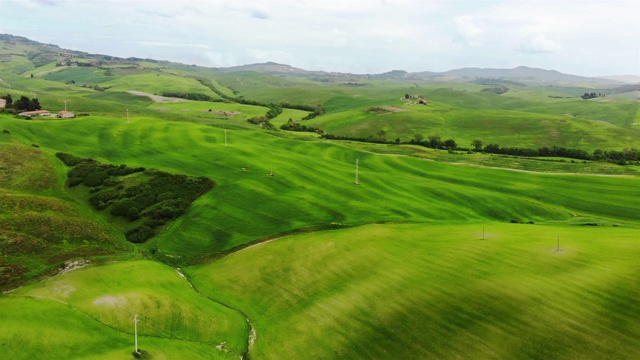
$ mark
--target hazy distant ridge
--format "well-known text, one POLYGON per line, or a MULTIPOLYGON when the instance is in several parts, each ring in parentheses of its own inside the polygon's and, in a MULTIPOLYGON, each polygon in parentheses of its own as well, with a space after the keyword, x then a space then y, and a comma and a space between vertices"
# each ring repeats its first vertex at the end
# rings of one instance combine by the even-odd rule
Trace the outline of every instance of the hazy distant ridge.
MULTIPOLYGON (((513 81, 527 81, 551 83, 582 84, 600 84, 621 85, 633 83, 640 83, 640 77, 631 75, 618 75, 598 77, 586 77, 562 73, 557 71, 521 66, 511 69, 479 68, 466 68, 456 69, 440 72, 423 71, 419 72, 409 72, 402 70, 394 70, 379 74, 356 74, 322 71, 311 71, 273 62, 260 63, 221 68, 215 68, 216 71, 231 73, 236 72, 250 71, 276 75, 285 75, 308 78, 321 81, 360 81, 368 79, 393 80, 403 80, 408 81, 415 80, 452 81, 484 79, 501 79, 513 81)), ((111 60, 120 61, 144 60, 135 58, 123 59, 104 55, 90 54, 78 51, 72 51, 59 48, 57 45, 43 44, 24 37, 5 34, 0 34, 0 39, 12 45, 19 44, 27 45, 37 48, 44 53, 55 53, 56 55, 79 56, 90 58, 95 57, 102 59, 107 57, 111 60)))

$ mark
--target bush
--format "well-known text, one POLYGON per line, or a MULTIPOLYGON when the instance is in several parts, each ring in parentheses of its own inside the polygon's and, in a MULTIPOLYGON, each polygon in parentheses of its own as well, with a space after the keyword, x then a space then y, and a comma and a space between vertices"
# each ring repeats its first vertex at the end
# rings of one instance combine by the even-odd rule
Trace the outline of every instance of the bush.
POLYGON ((70 154, 59 152, 54 155, 57 157, 64 163, 68 166, 75 166, 77 165, 85 159, 83 159, 70 154))
POLYGON ((134 221, 138 219, 139 217, 139 212, 137 207, 132 207, 128 209, 127 216, 126 216, 129 221, 134 221))
POLYGON ((96 172, 92 172, 86 176, 83 182, 84 185, 91 187, 99 186, 102 185, 103 181, 107 179, 110 176, 104 171, 98 171, 96 172))
POLYGON ((130 231, 125 235, 128 241, 135 243, 142 243, 155 235, 155 230, 148 226, 144 225, 130 231))
POLYGON ((119 216, 126 217, 130 209, 134 207, 138 209, 139 208, 141 208, 137 203, 129 199, 124 199, 119 201, 114 204, 110 211, 111 215, 115 216, 119 216))

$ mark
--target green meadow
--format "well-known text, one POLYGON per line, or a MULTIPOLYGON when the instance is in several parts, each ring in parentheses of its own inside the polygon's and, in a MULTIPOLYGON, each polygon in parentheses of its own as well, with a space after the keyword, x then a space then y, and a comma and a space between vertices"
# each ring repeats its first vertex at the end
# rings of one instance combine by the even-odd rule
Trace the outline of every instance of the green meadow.
POLYGON ((29 358, 38 354, 44 348, 51 349, 45 358, 120 358, 130 356, 133 348, 134 332, 132 319, 139 313, 138 338, 140 349, 148 349, 154 358, 179 358, 226 359, 235 358, 245 349, 248 332, 247 323, 241 315, 232 309, 203 297, 192 290, 187 282, 174 270, 157 262, 141 261, 128 261, 89 267, 53 277, 44 281, 9 293, 0 299, 5 304, 0 311, 4 326, 0 333, 4 341, 1 346, 4 354, 9 355, 13 358, 29 358), (35 327, 39 335, 30 336, 35 327), (222 344, 219 350, 215 347, 222 344))
POLYGON ((633 359, 640 350, 640 265, 640 167, 562 158, 527 158, 431 149, 407 143, 417 134, 456 140, 461 147, 469 147, 473 140, 519 147, 559 146, 587 150, 620 150, 640 147, 639 102, 631 96, 611 95, 614 90, 555 86, 539 83, 505 83, 509 90, 501 96, 484 90, 490 85, 373 79, 341 80, 242 71, 230 72, 150 60, 114 59, 103 56, 51 50, 19 41, 11 45, 0 37, 0 95, 37 97, 44 108, 55 112, 67 108, 79 115, 72 119, 20 118, 5 110, 0 116, 0 291, 0 353, 11 359, 134 359, 134 316, 138 314, 138 347, 152 359, 633 359), (87 198, 98 188, 67 186, 69 168, 55 155, 58 151, 115 165, 123 164, 213 180, 216 185, 144 244, 129 243, 122 232, 126 220, 90 206, 87 198), (310 112, 286 108, 270 121, 277 130, 267 130, 246 120, 265 115, 269 108, 223 100, 221 95, 262 104, 277 103, 322 107, 325 112, 311 120, 302 120, 310 112), (278 130, 290 119, 341 136, 365 138, 384 130, 387 140, 401 139, 402 144, 381 144, 321 139, 317 133, 278 130), (154 99, 129 91, 160 95, 168 93, 198 94, 214 100, 154 99), (586 91, 607 92, 607 97, 583 101, 578 97, 586 91), (426 98, 425 106, 404 94, 426 98), (83 63, 60 66, 65 59, 83 63))
POLYGON ((636 300, 640 293, 637 258, 640 254, 639 229, 583 228, 556 226, 489 223, 481 225, 445 225, 427 226, 416 224, 375 225, 287 237, 246 249, 214 262, 191 268, 187 271, 197 288, 244 309, 257 328, 257 339, 251 355, 260 359, 303 358, 394 359, 409 356, 417 358, 532 359, 632 359, 640 345, 639 305, 636 300), (559 237, 561 251, 556 251, 559 237))

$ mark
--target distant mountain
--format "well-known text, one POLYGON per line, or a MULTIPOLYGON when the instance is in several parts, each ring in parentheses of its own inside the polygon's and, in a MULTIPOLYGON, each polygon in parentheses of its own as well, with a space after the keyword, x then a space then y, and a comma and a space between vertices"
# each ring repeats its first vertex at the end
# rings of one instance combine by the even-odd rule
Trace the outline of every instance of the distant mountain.
POLYGON ((272 62, 267 62, 265 63, 260 63, 243 65, 223 68, 216 68, 216 70, 223 72, 239 72, 252 71, 269 74, 307 74, 313 72, 293 67, 289 65, 272 62))
POLYGON ((465 68, 430 74, 420 76, 424 79, 438 79, 451 81, 456 80, 473 80, 486 78, 497 79, 502 79, 514 81, 526 81, 577 84, 591 83, 592 84, 621 84, 619 80, 579 76, 562 73, 554 70, 549 70, 520 66, 513 69, 475 68, 465 68))
MULTIPOLYGON (((311 71, 273 62, 252 64, 222 68, 204 68, 226 73, 241 72, 255 72, 273 75, 299 77, 321 82, 330 82, 361 85, 369 79, 386 80, 411 81, 418 80, 440 82, 457 81, 484 82, 488 79, 498 82, 503 81, 511 84, 533 82, 566 84, 575 85, 579 84, 622 85, 640 82, 640 77, 628 75, 624 76, 586 77, 562 73, 557 71, 521 66, 511 69, 477 68, 465 68, 439 72, 424 71, 420 72, 407 72, 403 70, 395 70, 379 74, 355 74, 321 71, 311 71)), ((81 57, 90 59, 97 64, 106 62, 128 64, 144 61, 159 62, 152 59, 129 58, 125 59, 105 55, 89 54, 84 52, 62 49, 55 45, 39 43, 23 37, 6 34, 0 34, 0 43, 5 45, 0 55, 7 57, 9 53, 28 55, 36 66, 41 66, 61 58, 81 57)), ((165 61, 161 63, 171 63, 165 61)))
POLYGON ((609 76, 599 76, 599 78, 613 80, 630 84, 640 84, 640 76, 630 75, 613 75, 609 76))

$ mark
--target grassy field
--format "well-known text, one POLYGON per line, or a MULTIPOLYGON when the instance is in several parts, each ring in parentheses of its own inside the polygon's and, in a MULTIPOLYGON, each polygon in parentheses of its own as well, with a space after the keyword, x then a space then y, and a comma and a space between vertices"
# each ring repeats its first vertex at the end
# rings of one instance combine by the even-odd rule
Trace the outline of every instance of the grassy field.
POLYGON ((9 329, 19 332, 11 335, 22 340, 15 342, 9 341, 3 344, 5 354, 14 355, 10 358, 31 358, 26 350, 51 347, 47 358, 126 358, 133 350, 133 316, 139 314, 139 347, 149 352, 153 358, 184 358, 221 359, 238 358, 237 354, 242 354, 247 345, 248 327, 244 318, 235 311, 201 296, 191 289, 188 283, 174 270, 157 262, 143 261, 130 261, 88 267, 51 278, 36 284, 13 291, 0 299, 5 304, 0 311, 5 330, 0 330, 0 338, 7 339, 9 329), (9 313, 8 309, 14 308, 20 303, 26 307, 15 313, 9 313), (27 334, 37 328, 40 334, 32 337, 27 334), (224 347, 217 351, 215 346, 222 343, 224 347))
POLYGON ((26 142, 37 141, 42 146, 109 163, 158 168, 174 173, 208 177, 217 182, 216 188, 194 203, 188 212, 157 238, 157 255, 170 262, 187 263, 263 238, 297 230, 345 224, 352 225, 382 221, 393 222, 467 222, 524 220, 529 221, 560 221, 575 218, 597 218, 599 222, 637 223, 639 209, 628 199, 640 196, 637 177, 605 177, 574 175, 549 175, 445 164, 412 157, 382 156, 337 143, 282 137, 275 133, 245 130, 227 131, 228 147, 224 148, 224 130, 200 124, 164 121, 151 118, 133 118, 130 125, 110 118, 91 117, 83 120, 58 121, 47 123, 9 120, 4 123, 13 134, 26 142), (353 186, 356 157, 360 162, 360 187, 353 186), (591 197, 594 189, 610 195, 605 198, 591 197), (273 170, 275 177, 266 176, 273 170))
MULTIPOLYGON (((640 168, 559 158, 531 159, 454 151, 450 153, 407 144, 394 145, 324 140, 314 133, 268 131, 245 120, 265 114, 268 108, 215 101, 158 102, 126 91, 196 93, 219 99, 220 95, 196 79, 210 83, 225 96, 264 102, 321 105, 326 113, 304 123, 340 135, 367 137, 385 129, 387 140, 409 141, 417 133, 455 139, 463 148, 476 139, 506 147, 561 146, 586 150, 640 148, 639 104, 636 98, 610 96, 586 101, 578 98, 587 88, 550 86, 546 84, 507 84, 510 90, 500 96, 483 90, 489 85, 415 82, 370 79, 335 81, 245 72, 233 73, 165 62, 128 60, 113 61, 91 55, 50 53, 39 56, 33 45, 4 43, 0 53, 0 95, 37 97, 48 111, 68 109, 83 115, 71 120, 36 118, 31 121, 0 113, 0 291, 25 285, 0 295, 0 354, 13 359, 112 359, 133 358, 133 316, 139 314, 140 347, 156 359, 237 359, 248 350, 251 359, 424 359, 633 359, 640 348, 639 264, 640 246, 640 168), (88 190, 65 187, 68 169, 54 154, 59 151, 109 164, 123 164, 212 179, 216 185, 145 244, 130 244, 118 229, 118 220, 87 205, 88 190), (55 66, 64 57, 88 64, 100 60, 101 66, 55 66), (426 106, 404 98, 405 94, 427 98, 426 106), (63 268, 86 263, 91 265, 67 273, 63 268)), ((288 109, 271 121, 277 128, 291 119, 299 122, 309 112, 288 109)))
POLYGON ((250 356, 257 359, 304 358, 378 359, 413 358, 536 359, 634 359, 640 344, 640 307, 636 300, 640 293, 638 257, 640 253, 639 229, 566 227, 489 223, 484 228, 479 225, 375 225, 289 237, 243 250, 216 262, 188 269, 189 275, 200 290, 244 309, 257 328, 257 339, 250 356), (557 236, 560 240, 560 252, 555 252, 557 236))

